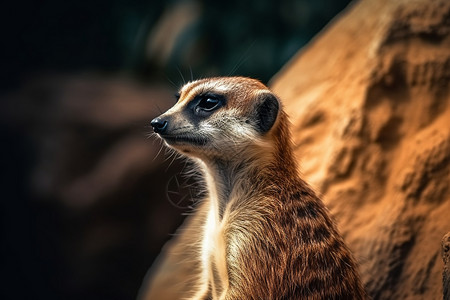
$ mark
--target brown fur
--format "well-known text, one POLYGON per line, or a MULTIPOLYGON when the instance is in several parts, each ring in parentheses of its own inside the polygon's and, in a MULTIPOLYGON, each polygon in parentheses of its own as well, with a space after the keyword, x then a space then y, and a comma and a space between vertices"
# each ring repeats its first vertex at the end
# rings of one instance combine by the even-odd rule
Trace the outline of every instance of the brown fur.
MULTIPOLYGON (((207 216, 198 233, 202 238, 202 244, 198 246, 202 271, 198 278, 198 285, 193 287, 196 291, 191 299, 362 299, 366 297, 360 281, 354 259, 338 233, 335 226, 322 202, 299 176, 292 149, 287 117, 281 106, 275 123, 269 132, 260 135, 250 127, 253 119, 249 118, 259 100, 271 92, 257 80, 239 77, 207 79, 187 84, 181 91, 179 102, 163 116, 170 116, 173 122, 187 122, 180 119, 180 113, 195 96, 215 87, 227 97, 227 104, 207 121, 222 127, 220 132, 214 135, 214 142, 204 147, 176 143, 168 145, 189 156, 198 162, 204 173, 209 196, 201 208, 207 211, 196 212, 207 216), (233 126, 227 122, 242 122, 242 134, 233 136, 233 126), (222 140, 229 136, 234 140, 229 143, 222 140)), ((181 123, 180 128, 188 125, 181 123)))

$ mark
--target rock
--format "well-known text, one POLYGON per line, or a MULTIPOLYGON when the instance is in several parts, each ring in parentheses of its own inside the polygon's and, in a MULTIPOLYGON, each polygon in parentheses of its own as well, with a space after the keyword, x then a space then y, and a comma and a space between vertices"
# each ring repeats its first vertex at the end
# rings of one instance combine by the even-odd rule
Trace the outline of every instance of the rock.
MULTIPOLYGON (((392 1, 384 0, 363 0, 356 3, 339 17, 294 58, 274 77, 271 86, 284 102, 293 124, 292 130, 303 175, 323 197, 338 223, 341 232, 360 263, 360 272, 368 292, 373 299, 437 299, 442 297, 442 264, 439 258, 439 240, 450 228, 450 104, 450 2, 443 0, 392 1)), ((177 260, 172 249, 179 251, 181 235, 190 228, 187 224, 163 252, 167 255, 154 270, 154 285, 141 293, 141 299, 157 299, 150 296, 168 289, 177 290, 168 274, 177 260)), ((182 284, 177 292, 183 294, 182 284)))
POLYGON ((450 178, 450 3, 446 1, 367 1, 357 3, 303 50, 273 79, 272 88, 283 99, 291 118, 298 155, 305 178, 313 184, 337 219, 340 229, 360 263, 362 276, 369 294, 375 299, 438 299, 442 296, 441 278, 442 266, 439 258, 438 240, 450 229, 450 190, 449 186, 450 178))
POLYGON ((445 300, 449 300, 450 298, 450 232, 448 232, 443 238, 441 244, 442 247, 441 252, 442 258, 444 263, 443 278, 443 299, 445 300))

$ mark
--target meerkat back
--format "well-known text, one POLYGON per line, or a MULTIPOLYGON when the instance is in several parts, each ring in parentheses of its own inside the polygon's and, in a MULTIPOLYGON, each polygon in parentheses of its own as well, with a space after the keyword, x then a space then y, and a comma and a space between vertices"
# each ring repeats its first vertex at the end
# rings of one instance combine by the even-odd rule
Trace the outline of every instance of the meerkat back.
POLYGON ((172 282, 170 286, 185 285, 182 298, 193 299, 366 299, 354 260, 322 202, 298 174, 291 144, 288 119, 278 98, 264 85, 257 80, 241 77, 219 77, 190 82, 180 90, 178 102, 171 109, 152 121, 153 130, 172 148, 195 161, 203 173, 207 198, 203 200, 194 222, 189 223, 182 234, 191 236, 179 239, 177 254, 170 254, 169 261, 179 259, 178 264, 192 270, 191 274, 180 282, 172 282), (180 250, 190 256, 183 259, 180 250))

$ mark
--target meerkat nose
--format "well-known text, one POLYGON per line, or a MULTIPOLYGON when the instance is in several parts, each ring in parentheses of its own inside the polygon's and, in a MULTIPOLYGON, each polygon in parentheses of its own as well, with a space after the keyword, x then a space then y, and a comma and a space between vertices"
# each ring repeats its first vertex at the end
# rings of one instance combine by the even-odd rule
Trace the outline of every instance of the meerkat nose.
POLYGON ((167 121, 160 118, 156 118, 151 121, 151 126, 152 126, 155 133, 164 133, 164 132, 167 128, 168 123, 167 121))

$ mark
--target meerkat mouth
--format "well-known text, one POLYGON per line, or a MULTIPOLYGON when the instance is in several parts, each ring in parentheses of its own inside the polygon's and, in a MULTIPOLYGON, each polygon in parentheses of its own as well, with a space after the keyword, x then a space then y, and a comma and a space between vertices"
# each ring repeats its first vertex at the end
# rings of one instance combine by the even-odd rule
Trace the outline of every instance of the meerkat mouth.
POLYGON ((185 135, 179 135, 175 136, 171 135, 160 135, 162 139, 164 139, 167 143, 172 144, 188 144, 200 146, 204 146, 206 145, 208 141, 206 138, 197 136, 185 135))

